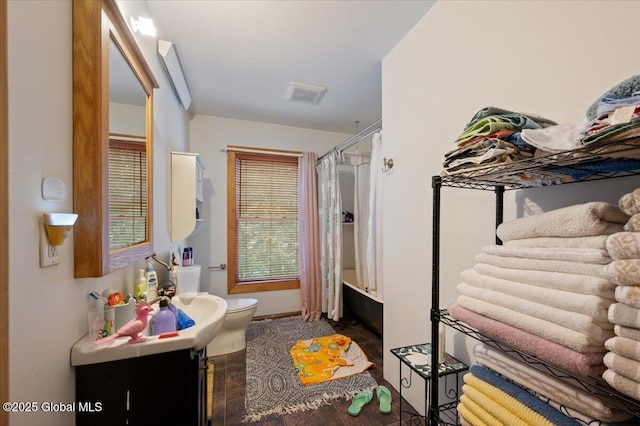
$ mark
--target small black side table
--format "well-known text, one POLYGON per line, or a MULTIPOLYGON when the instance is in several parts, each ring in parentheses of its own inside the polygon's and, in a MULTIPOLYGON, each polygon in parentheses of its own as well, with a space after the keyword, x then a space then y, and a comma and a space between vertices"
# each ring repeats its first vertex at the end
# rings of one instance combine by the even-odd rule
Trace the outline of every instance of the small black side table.
MULTIPOLYGON (((428 405, 430 389, 431 367, 431 343, 426 343, 391 349, 391 353, 397 357, 400 361, 400 424, 402 424, 403 405, 402 388, 408 388, 412 386, 412 373, 416 373, 425 381, 425 393, 424 397, 425 403, 425 415, 421 416, 411 411, 405 411, 403 412, 411 414, 411 418, 418 417, 423 419, 426 425, 428 422, 428 405), (408 377, 403 377, 403 364, 409 368, 409 373, 408 377)), ((446 394, 450 401, 444 404, 439 406, 441 424, 446 425, 459 425, 459 417, 457 411, 457 407, 459 399, 458 391, 459 387, 459 374, 469 370, 469 366, 460 361, 449 354, 445 354, 445 358, 443 363, 439 365, 438 377, 445 377, 445 384, 446 394), (455 385, 448 382, 451 375, 455 375, 455 385), (444 416, 446 420, 441 419, 444 416)))

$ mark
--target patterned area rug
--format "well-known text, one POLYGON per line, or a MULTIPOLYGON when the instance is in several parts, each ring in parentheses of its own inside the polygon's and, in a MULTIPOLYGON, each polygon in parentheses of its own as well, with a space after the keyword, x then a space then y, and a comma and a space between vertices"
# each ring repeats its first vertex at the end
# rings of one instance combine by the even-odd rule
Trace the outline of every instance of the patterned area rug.
POLYGON ((247 330, 246 367, 246 390, 245 405, 247 412, 247 421, 256 421, 267 415, 274 414, 279 415, 316 408, 330 404, 330 400, 344 397, 349 399, 364 389, 371 390, 378 384, 368 371, 348 377, 309 385, 302 384, 296 373, 289 350, 298 340, 304 340, 336 333, 324 319, 314 322, 303 321, 300 316, 272 320, 257 321, 250 323, 247 330))

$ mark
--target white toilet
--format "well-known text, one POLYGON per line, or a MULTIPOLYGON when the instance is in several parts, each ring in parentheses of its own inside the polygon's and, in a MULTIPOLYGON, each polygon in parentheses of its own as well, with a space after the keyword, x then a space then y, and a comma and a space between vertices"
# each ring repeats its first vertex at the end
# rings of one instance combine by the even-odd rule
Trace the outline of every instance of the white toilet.
POLYGON ((227 313, 221 329, 214 338, 207 346, 207 356, 214 356, 227 354, 245 349, 246 347, 246 330, 248 325, 251 321, 257 309, 258 300, 254 298, 237 298, 233 299, 225 299, 227 303, 227 313))

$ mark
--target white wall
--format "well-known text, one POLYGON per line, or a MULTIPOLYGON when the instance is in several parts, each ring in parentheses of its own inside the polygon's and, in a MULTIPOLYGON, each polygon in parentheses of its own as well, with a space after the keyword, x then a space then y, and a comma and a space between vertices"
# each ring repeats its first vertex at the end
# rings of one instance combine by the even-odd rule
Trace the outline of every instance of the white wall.
MULTIPOLYGON (((486 106, 497 106, 517 111, 537 113, 561 123, 577 121, 583 117, 588 106, 610 87, 640 71, 640 58, 636 53, 640 36, 635 29, 640 10, 639 2, 595 1, 514 2, 496 1, 441 1, 436 4, 382 62, 383 87, 384 155, 395 160, 394 173, 384 177, 384 271, 385 289, 384 360, 385 378, 398 387, 398 362, 388 349, 430 340, 431 272, 431 233, 432 202, 431 176, 439 174, 444 153, 455 147, 453 142, 476 111, 486 106)), ((489 192, 444 188, 442 194, 441 306, 445 307, 455 301, 459 272, 474 265, 474 256, 484 244, 493 244, 493 194, 489 192)), ((613 202, 626 191, 638 186, 638 178, 626 178, 613 184, 604 182, 565 186, 548 190, 529 190, 505 195, 505 220, 513 219, 528 210, 547 210, 570 204, 598 199, 613 202)), ((446 350, 467 361, 471 343, 449 330, 446 350)), ((422 407, 419 394, 409 396, 416 407, 422 407)))
MULTIPOLYGON (((204 176, 204 202, 203 211, 204 225, 188 240, 194 251, 195 262, 202 265, 201 290, 223 297, 227 297, 227 271, 208 271, 207 267, 227 263, 227 210, 226 193, 227 177, 226 154, 220 149, 228 145, 315 152, 321 155, 339 143, 347 139, 351 135, 276 125, 200 115, 196 115, 191 122, 191 151, 199 153, 205 165, 204 176)), ((299 290, 291 290, 273 291, 233 295, 230 297, 253 297, 259 300, 256 316, 299 311, 301 307, 299 290)))
MULTIPOLYGON (((71 212, 73 208, 72 165, 72 1, 23 1, 9 0, 8 5, 9 126, 10 202, 9 222, 10 268, 9 274, 10 366, 10 397, 12 401, 58 402, 69 403, 74 400, 74 370, 70 365, 70 347, 87 332, 87 293, 92 290, 101 291, 107 287, 130 291, 135 274, 133 266, 99 279, 73 279, 73 239, 68 239, 61 248, 61 265, 39 269, 38 238, 38 219, 46 212, 71 212), (41 198, 40 181, 46 176, 64 180, 69 194, 63 202, 46 201, 41 198)), ((188 149, 188 123, 186 115, 177 102, 155 53, 155 39, 137 39, 160 85, 155 92, 154 201, 154 247, 167 258, 170 246, 167 217, 169 151, 188 149)), ((73 413, 38 413, 10 414, 11 425, 68 425, 74 423, 73 413)), ((126 1, 120 6, 137 14, 146 13, 146 2, 126 1)))

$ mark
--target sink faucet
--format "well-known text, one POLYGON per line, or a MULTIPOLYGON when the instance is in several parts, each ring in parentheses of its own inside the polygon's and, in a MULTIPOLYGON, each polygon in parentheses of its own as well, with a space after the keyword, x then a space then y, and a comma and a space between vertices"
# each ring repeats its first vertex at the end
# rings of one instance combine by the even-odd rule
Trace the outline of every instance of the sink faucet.
POLYGON ((175 253, 172 253, 172 255, 171 266, 165 262, 157 258, 157 254, 158 253, 154 252, 150 256, 145 259, 147 259, 151 258, 152 259, 165 267, 167 271, 171 271, 172 275, 172 279, 175 272, 175 268, 180 265, 179 264, 176 257, 175 253))

